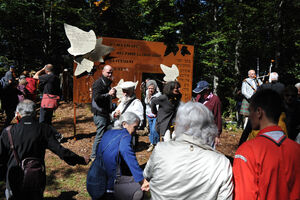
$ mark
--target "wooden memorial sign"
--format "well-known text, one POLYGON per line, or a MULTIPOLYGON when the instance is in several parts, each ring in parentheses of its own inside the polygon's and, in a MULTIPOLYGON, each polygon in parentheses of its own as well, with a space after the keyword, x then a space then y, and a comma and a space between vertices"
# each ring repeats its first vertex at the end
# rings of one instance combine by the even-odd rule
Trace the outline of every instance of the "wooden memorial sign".
MULTIPOLYGON (((136 91, 137 98, 141 98, 141 92, 140 85, 146 78, 155 79, 158 83, 163 81, 164 74, 160 67, 160 63, 170 67, 174 64, 179 68, 179 77, 177 78, 181 85, 182 101, 186 102, 191 100, 192 94, 193 63, 194 47, 190 45, 185 45, 177 44, 178 50, 173 52, 168 51, 166 45, 161 42, 152 42, 137 40, 115 38, 103 37, 103 44, 113 47, 114 49, 107 58, 105 56, 105 64, 95 63, 95 72, 91 75, 74 76, 73 83, 73 104, 84 103, 91 103, 92 90, 92 86, 95 80, 97 80, 102 74, 102 67, 107 64, 112 66, 114 70, 112 87, 117 85, 120 79, 124 79, 124 81, 131 81, 135 82, 138 81, 138 85, 136 91)), ((74 72, 77 66, 75 62, 74 67, 74 72)))

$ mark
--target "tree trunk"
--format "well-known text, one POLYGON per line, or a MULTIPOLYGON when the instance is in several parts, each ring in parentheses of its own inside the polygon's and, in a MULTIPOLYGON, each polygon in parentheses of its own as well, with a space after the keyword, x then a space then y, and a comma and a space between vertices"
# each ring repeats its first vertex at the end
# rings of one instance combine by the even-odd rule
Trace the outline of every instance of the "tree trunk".
MULTIPOLYGON (((216 77, 216 73, 215 73, 214 72, 213 79, 213 92, 215 93, 217 92, 218 82, 219 79, 217 75, 216 77)), ((214 10, 214 21, 216 29, 217 29, 217 5, 215 5, 214 10)), ((217 59, 218 55, 217 52, 219 47, 217 43, 214 46, 215 58, 215 63, 217 63, 216 60, 219 60, 217 59)), ((214 67, 214 71, 216 72, 217 70, 217 67, 219 66, 215 65, 214 67)))

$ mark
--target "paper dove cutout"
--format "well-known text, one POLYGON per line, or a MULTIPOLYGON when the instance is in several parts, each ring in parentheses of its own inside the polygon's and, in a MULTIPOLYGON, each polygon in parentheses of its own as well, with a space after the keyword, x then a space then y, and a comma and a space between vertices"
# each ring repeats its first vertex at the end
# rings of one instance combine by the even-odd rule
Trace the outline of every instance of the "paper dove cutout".
POLYGON ((80 60, 78 59, 73 60, 77 63, 76 71, 75 69, 74 75, 77 76, 85 72, 86 70, 89 74, 93 68, 94 64, 95 63, 87 59, 84 58, 80 60))
POLYGON ((163 79, 163 80, 167 82, 170 81, 175 81, 179 75, 179 71, 176 65, 174 64, 173 63, 172 67, 169 67, 163 64, 160 64, 160 66, 165 75, 163 79))
POLYGON ((66 35, 70 42, 71 46, 68 50, 69 53, 74 56, 83 55, 90 52, 95 49, 96 43, 96 36, 93 30, 91 30, 88 32, 86 32, 74 26, 68 25, 69 24, 64 24, 64 27, 66 35))
POLYGON ((114 48, 109 46, 104 45, 102 44, 103 38, 99 38, 98 40, 97 38, 95 49, 91 52, 83 56, 94 62, 100 61, 98 62, 104 62, 103 57, 104 56, 108 54, 112 51, 114 50, 114 48))
POLYGON ((68 50, 69 53, 74 56, 78 56, 75 61, 77 63, 77 67, 74 73, 75 77, 86 71, 90 73, 93 68, 94 64, 94 62, 104 62, 103 57, 104 56, 108 54, 115 49, 111 48, 113 47, 107 46, 102 44, 103 39, 102 38, 96 39, 96 36, 93 30, 91 30, 88 32, 82 30, 74 26, 68 25, 69 24, 64 24, 65 31, 66 35, 70 42, 71 46, 68 50))
POLYGON ((120 101, 120 99, 121 99, 123 95, 122 90, 120 86, 124 81, 124 79, 120 79, 120 80, 117 85, 118 86, 113 87, 116 89, 116 96, 119 100, 118 101, 120 101))

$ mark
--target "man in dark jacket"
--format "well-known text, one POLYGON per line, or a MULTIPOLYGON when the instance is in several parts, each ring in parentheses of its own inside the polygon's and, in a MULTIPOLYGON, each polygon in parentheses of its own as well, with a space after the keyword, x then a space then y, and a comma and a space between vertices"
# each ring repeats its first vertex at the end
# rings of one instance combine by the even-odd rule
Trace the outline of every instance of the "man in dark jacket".
POLYGON ((112 78, 113 68, 109 65, 105 65, 102 71, 102 75, 99 79, 95 81, 92 87, 92 111, 94 115, 93 119, 96 126, 97 127, 96 134, 94 142, 92 149, 91 159, 94 159, 96 156, 96 150, 99 143, 102 137, 102 136, 110 122, 110 117, 109 115, 111 111, 112 107, 112 99, 115 98, 116 94, 116 90, 115 89, 110 87, 110 86, 112 82, 112 78))
MULTIPOLYGON (((12 126, 10 130, 16 152, 21 160, 28 157, 34 157, 39 159, 44 162, 45 154, 45 150, 49 149, 70 165, 82 164, 85 165, 89 162, 89 157, 82 157, 63 147, 59 143, 55 138, 55 129, 49 125, 44 123, 39 123, 35 118, 35 103, 30 100, 24 100, 18 104, 16 111, 16 117, 20 120, 18 124, 12 126)), ((42 199, 44 190, 32 192, 25 191, 27 194, 22 194, 18 191, 14 191, 13 187, 21 183, 17 181, 19 177, 13 177, 16 175, 12 171, 18 166, 17 162, 11 149, 7 131, 7 129, 4 129, 0 137, 0 168, 2 173, 6 171, 6 191, 5 191, 7 199, 10 199, 13 195, 15 199, 42 199), (8 170, 2 170, 6 168, 8 170)), ((5 176, 5 174, 1 174, 1 178, 5 176)), ((43 189, 45 186, 41 186, 43 189)))
POLYGON ((269 79, 269 83, 263 84, 258 88, 258 90, 263 89, 271 89, 275 91, 282 97, 283 93, 283 92, 285 88, 284 84, 280 83, 278 80, 279 75, 278 74, 277 72, 272 72, 270 75, 269 79))
MULTIPOLYGON (((52 64, 47 64, 47 65, 36 73, 33 78, 39 80, 39 87, 40 91, 43 91, 43 95, 46 94, 56 95, 59 96, 60 94, 60 81, 58 77, 52 72, 54 72, 54 68, 52 64)), ((55 108, 42 108, 41 106, 40 111, 40 115, 39 122, 42 123, 42 122, 46 123, 50 125, 52 124, 52 119, 53 113, 55 108)))

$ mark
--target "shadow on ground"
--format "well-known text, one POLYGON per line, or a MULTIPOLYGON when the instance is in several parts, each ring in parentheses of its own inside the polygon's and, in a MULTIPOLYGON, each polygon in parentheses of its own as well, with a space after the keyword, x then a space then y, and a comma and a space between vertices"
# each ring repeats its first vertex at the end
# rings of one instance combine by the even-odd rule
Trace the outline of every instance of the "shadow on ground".
POLYGON ((68 191, 66 192, 61 192, 61 194, 57 197, 47 197, 43 199, 46 200, 55 200, 53 199, 58 200, 76 200, 75 196, 79 193, 76 191, 68 191))

